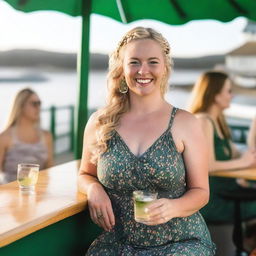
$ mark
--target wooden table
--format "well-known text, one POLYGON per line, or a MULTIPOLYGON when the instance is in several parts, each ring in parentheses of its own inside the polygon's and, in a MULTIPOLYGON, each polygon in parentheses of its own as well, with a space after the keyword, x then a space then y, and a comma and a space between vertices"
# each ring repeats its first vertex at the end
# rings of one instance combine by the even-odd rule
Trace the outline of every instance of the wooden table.
MULTIPOLYGON (((88 214, 80 213, 86 208, 87 200, 85 195, 78 192, 77 185, 77 176, 79 161, 73 161, 68 163, 44 170, 39 172, 39 177, 34 195, 23 194, 19 191, 18 184, 16 181, 0 186, 0 248, 0 255, 13 255, 17 249, 12 250, 9 254, 5 250, 12 247, 17 242, 13 242, 19 239, 17 248, 20 248, 18 255, 34 255, 27 252, 21 252, 21 246, 23 245, 19 240, 22 238, 27 241, 26 250, 32 246, 28 238, 38 236, 41 230, 62 220, 66 223, 64 220, 72 216, 80 216, 75 222, 80 222, 85 230, 88 222, 88 227, 90 227, 90 219, 88 214)), ((82 253, 68 252, 62 252, 58 251, 58 254, 51 253, 50 255, 82 255, 82 253)), ((71 227, 75 223, 66 225, 73 236, 71 228, 76 232, 76 227, 71 227)), ((55 229, 51 227, 53 233, 64 228, 57 225, 55 229)), ((82 235, 82 237, 77 239, 82 239, 86 240, 85 233, 81 234, 75 234, 78 236, 82 235)), ((50 254, 42 251, 47 249, 42 248, 41 256, 50 254)), ((54 239, 61 239, 64 234, 63 233, 54 239)), ((39 238, 38 243, 42 243, 43 238, 39 238)), ((49 231, 44 237, 51 236, 49 231)), ((53 247, 49 252, 54 252, 53 247)), ((57 240, 54 246, 57 246, 57 240)), ((62 242, 60 247, 64 246, 62 242)), ((72 238, 65 238, 69 240, 72 238)))
POLYGON ((256 168, 248 168, 246 169, 242 169, 230 171, 218 171, 212 172, 211 171, 210 176, 222 177, 229 178, 242 178, 250 180, 256 180, 256 168))

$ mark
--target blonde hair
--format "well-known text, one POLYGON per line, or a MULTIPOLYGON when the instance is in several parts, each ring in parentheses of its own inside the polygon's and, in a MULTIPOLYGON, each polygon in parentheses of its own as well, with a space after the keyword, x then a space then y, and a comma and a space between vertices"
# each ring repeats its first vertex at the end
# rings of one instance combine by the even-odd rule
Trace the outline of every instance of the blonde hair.
MULTIPOLYGON (((228 75, 222 72, 214 71, 209 71, 202 74, 198 79, 192 91, 192 95, 190 104, 189 111, 194 114, 202 112, 207 112, 212 105, 213 105, 215 100, 215 96, 220 93, 225 83, 228 78, 228 75)), ((221 130, 225 138, 230 138, 231 136, 230 131, 226 122, 224 115, 221 113, 217 120, 221 130)))
POLYGON ((24 88, 26 89, 23 89, 17 93, 12 104, 12 105, 9 117, 5 129, 7 129, 15 125, 20 117, 22 113, 23 108, 25 104, 31 95, 36 94, 34 91, 29 88, 24 88))
POLYGON ((110 55, 109 64, 108 80, 107 81, 108 86, 107 105, 102 109, 98 113, 96 124, 96 141, 92 149, 92 162, 96 163, 98 158, 107 150, 107 143, 113 135, 114 130, 118 126, 120 118, 124 113, 128 111, 129 107, 129 92, 124 94, 119 91, 120 83, 124 79, 123 74, 123 65, 122 52, 127 44, 131 42, 136 40, 149 39, 156 41, 161 47, 163 51, 164 58, 166 70, 165 75, 160 86, 161 94, 163 98, 168 88, 168 80, 170 75, 172 64, 170 53, 170 47, 168 41, 159 33, 152 28, 136 27, 125 34, 119 43, 117 47, 114 52, 110 55))

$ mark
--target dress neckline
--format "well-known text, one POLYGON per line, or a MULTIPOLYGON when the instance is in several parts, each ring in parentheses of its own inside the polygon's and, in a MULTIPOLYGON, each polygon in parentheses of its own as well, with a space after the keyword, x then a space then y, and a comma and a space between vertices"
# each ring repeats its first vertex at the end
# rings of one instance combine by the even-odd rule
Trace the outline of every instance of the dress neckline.
POLYGON ((170 131, 173 121, 175 115, 178 109, 175 107, 173 107, 171 112, 171 116, 169 122, 168 121, 168 126, 165 131, 156 138, 153 142, 142 154, 138 155, 134 154, 129 147, 120 134, 115 130, 114 129, 115 133, 123 145, 130 154, 131 155, 135 158, 138 159, 140 159, 146 155, 154 146, 156 144, 160 141, 162 137, 164 137, 166 133, 170 131))

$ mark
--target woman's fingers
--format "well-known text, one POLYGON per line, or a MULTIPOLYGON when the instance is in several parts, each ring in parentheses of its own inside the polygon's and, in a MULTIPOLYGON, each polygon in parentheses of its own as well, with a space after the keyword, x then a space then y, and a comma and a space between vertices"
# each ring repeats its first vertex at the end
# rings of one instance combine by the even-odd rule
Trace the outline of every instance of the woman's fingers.
POLYGON ((172 218, 170 212, 169 206, 170 200, 168 199, 159 199, 151 204, 148 208, 147 211, 149 215, 149 220, 144 224, 151 225, 155 225, 162 224, 167 222, 172 218))
POLYGON ((91 218, 93 219, 94 223, 98 225, 104 229, 106 231, 110 231, 112 228, 114 224, 112 226, 112 223, 116 223, 114 221, 114 216, 113 211, 111 206, 108 206, 104 208, 95 208, 89 207, 91 218))
POLYGON ((109 222, 112 228, 115 224, 115 218, 114 213, 112 207, 107 207, 106 211, 107 209, 107 213, 109 220, 109 222))

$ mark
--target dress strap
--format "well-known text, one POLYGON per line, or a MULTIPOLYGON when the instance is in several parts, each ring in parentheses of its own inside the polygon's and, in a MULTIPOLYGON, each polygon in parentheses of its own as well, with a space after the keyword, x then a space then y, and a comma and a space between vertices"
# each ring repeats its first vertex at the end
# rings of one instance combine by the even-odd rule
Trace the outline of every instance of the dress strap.
POLYGON ((173 106, 173 108, 171 114, 170 121, 169 122, 168 129, 172 127, 173 121, 176 114, 178 110, 179 109, 173 106))
POLYGON ((210 116, 206 115, 205 114, 205 118, 209 120, 211 123, 213 127, 215 133, 217 134, 217 131, 216 126, 213 120, 210 116))

